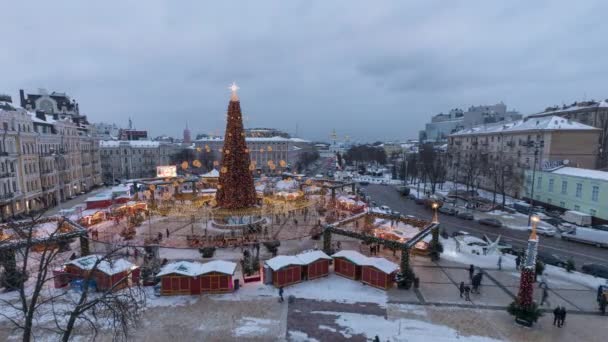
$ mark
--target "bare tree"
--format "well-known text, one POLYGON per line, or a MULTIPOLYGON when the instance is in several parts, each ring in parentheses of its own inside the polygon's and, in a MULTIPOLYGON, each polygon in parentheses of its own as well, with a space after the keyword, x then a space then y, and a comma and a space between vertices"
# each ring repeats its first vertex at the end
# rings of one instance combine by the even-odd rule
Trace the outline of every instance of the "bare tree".
POLYGON ((432 144, 428 143, 424 144, 420 152, 420 157, 422 172, 425 178, 428 178, 431 184, 431 193, 434 194, 435 193, 437 184, 442 180, 445 179, 446 169, 443 157, 437 152, 432 144))
MULTIPOLYGON (((126 339, 130 329, 134 326, 145 303, 144 293, 137 284, 119 290, 131 273, 106 291, 95 292, 89 281, 97 268, 103 262, 109 262, 119 255, 123 247, 113 247, 102 255, 86 277, 82 291, 77 294, 74 290, 52 289, 52 284, 55 279, 52 270, 63 264, 69 252, 70 242, 79 234, 70 234, 69 226, 62 220, 56 221, 56 227, 50 228, 55 222, 42 218, 41 213, 35 216, 31 214, 26 222, 9 222, 4 231, 10 238, 0 241, 1 260, 4 267, 3 284, 7 290, 17 291, 17 299, 0 299, 0 304, 8 310, 0 310, 0 315, 7 319, 16 330, 21 332, 23 341, 31 341, 36 333, 44 331, 58 335, 62 341, 67 341, 81 322, 87 323, 97 337, 97 330, 104 322, 108 322, 114 334, 114 339, 126 339), (50 314, 53 316, 54 326, 47 327, 37 323, 39 318, 50 314)), ((77 257, 74 252, 71 257, 77 257)))

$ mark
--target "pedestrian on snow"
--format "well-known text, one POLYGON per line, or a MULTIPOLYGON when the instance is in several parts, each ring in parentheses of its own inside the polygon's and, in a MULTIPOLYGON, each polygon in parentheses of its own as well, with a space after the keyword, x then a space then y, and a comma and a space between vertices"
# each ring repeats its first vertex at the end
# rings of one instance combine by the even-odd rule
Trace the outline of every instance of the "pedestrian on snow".
POLYGON ((607 296, 602 296, 600 299, 599 303, 600 307, 600 312, 601 310, 602 315, 605 315, 608 304, 606 297, 607 296))
POLYGON ((564 325, 565 323, 566 316, 567 314, 566 310, 564 306, 561 306, 560 309, 560 327, 564 325))
POLYGON ((283 294, 284 292, 282 285, 279 289, 279 302, 282 302, 280 303, 284 302, 283 294))
POLYGON ((166 232, 166 237, 169 238, 170 233, 167 227, 166 232))
POLYGON ((604 289, 604 285, 599 285, 597 291, 597 301, 599 302, 601 298, 603 295, 604 289))
POLYGON ((471 281, 473 279, 474 271, 474 265, 472 264, 470 264, 469 271, 469 277, 471 281))
POLYGON ((370 255, 373 255, 373 245, 370 245, 369 250, 370 248, 370 255))
POLYGON ((479 273, 475 275, 472 280, 472 287, 473 287, 471 292, 474 293, 479 294, 479 287, 481 284, 481 282, 482 278, 481 273, 479 273))
POLYGON ((158 232, 158 240, 161 241, 163 236, 161 232, 158 232))
POLYGON ((520 269, 521 259, 520 255, 518 254, 515 260, 516 265, 516 269, 518 270, 520 269))
POLYGON ((341 250, 341 242, 339 241, 337 241, 337 249, 340 250, 341 250))
POLYGON ((135 248, 134 251, 134 258, 137 260, 139 256, 139 252, 138 248, 135 248))
POLYGON ((460 298, 463 298, 464 290, 465 292, 465 287, 464 282, 461 282, 459 286, 460 298))
POLYGON ((555 326, 556 324, 559 325, 560 309, 560 307, 558 306, 556 306, 553 312, 554 316, 554 318, 553 325, 555 326))
POLYGON ((546 287, 543 287, 542 291, 542 295, 540 305, 543 306, 546 301, 548 306, 550 304, 548 300, 548 295, 549 297, 548 291, 546 287))
POLYGON ((465 298, 466 301, 471 301, 470 296, 471 289, 470 286, 466 285, 464 288, 465 298))
POLYGON ((498 264, 498 269, 501 270, 502 270, 502 255, 499 255, 498 261, 497 266, 498 264))

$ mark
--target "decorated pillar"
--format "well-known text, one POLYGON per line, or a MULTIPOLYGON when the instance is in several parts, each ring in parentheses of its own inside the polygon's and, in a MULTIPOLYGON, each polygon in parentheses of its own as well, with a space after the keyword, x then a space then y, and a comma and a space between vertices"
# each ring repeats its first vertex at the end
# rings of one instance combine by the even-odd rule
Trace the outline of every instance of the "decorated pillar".
POLYGON ((86 256, 90 254, 90 250, 89 241, 87 237, 86 236, 82 236, 78 239, 80 239, 80 242, 81 256, 86 256))
POLYGON ((330 229, 326 228, 325 228, 323 232, 323 249, 325 253, 330 254, 331 254, 331 233, 330 229))
POLYGON ((411 270, 410 265, 410 253, 408 248, 402 248, 401 251, 401 259, 400 268, 402 273, 404 274, 411 270))

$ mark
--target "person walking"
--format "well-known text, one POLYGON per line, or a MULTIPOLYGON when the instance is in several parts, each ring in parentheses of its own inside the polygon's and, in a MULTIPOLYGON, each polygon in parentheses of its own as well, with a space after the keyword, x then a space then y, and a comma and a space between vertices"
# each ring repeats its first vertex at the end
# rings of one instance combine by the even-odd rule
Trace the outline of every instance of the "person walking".
POLYGON ((282 302, 280 303, 284 302, 284 300, 283 296, 284 290, 282 286, 279 289, 279 302, 282 302))
POLYGON ((518 270, 520 269, 521 259, 520 255, 518 254, 515 260, 516 265, 516 269, 518 270))
POLYGON ((469 277, 471 281, 473 279, 474 271, 474 265, 472 264, 470 264, 469 271, 469 277))
POLYGON ((553 323, 554 326, 559 324, 560 311, 560 307, 558 306, 557 305, 553 311, 554 318, 553 323))
POLYGON ((548 300, 548 295, 549 297, 548 291, 546 285, 542 290, 542 295, 540 305, 543 306, 546 301, 547 305, 551 305, 550 304, 548 300))
POLYGON ((170 233, 167 227, 166 232, 166 237, 169 238, 170 233))
POLYGON ((497 261, 498 269, 501 270, 502 270, 502 255, 499 255, 498 262, 497 261))
POLYGON ((463 295, 465 290, 465 286, 464 282, 461 282, 459 287, 460 297, 461 298, 463 298, 463 295))
POLYGON ((471 301, 470 296, 471 289, 470 286, 466 285, 464 288, 465 298, 466 301, 471 301))
POLYGON ((564 306, 561 306, 560 309, 560 327, 564 325, 565 323, 566 316, 567 314, 566 310, 564 306))

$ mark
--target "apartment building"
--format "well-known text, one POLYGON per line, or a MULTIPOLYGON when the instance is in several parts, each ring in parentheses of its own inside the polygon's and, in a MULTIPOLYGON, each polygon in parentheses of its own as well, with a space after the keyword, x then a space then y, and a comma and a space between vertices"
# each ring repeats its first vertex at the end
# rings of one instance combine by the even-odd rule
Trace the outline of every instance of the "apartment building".
POLYGON ((51 207, 75 195, 88 191, 101 183, 101 168, 99 160, 98 141, 92 137, 86 117, 78 114, 78 105, 64 94, 43 92, 39 94, 25 96, 21 89, 21 106, 15 104, 9 96, 1 96, 0 101, 0 120, 2 127, 2 140, 0 147, 0 213, 2 219, 31 211, 51 207))
POLYGON ((598 137, 598 142, 599 146, 597 164, 591 167, 598 169, 608 169, 608 100, 600 101, 591 101, 574 102, 573 104, 567 105, 548 107, 541 113, 530 115, 530 118, 537 118, 551 116, 559 116, 569 120, 575 121, 601 129, 601 133, 598 137))
POLYGON ((143 140, 130 140, 122 141, 110 140, 110 141, 100 141, 100 155, 103 173, 103 181, 108 184, 128 179, 156 177, 156 167, 159 166, 172 164, 172 158, 184 148, 178 144, 166 143, 157 141, 143 140))
POLYGON ((585 168, 593 168, 597 160, 599 146, 597 142, 601 133, 600 129, 557 116, 545 116, 534 118, 527 118, 511 122, 477 126, 454 133, 449 136, 447 161, 448 165, 448 177, 462 182, 467 173, 475 172, 476 186, 492 191, 496 186, 496 174, 507 174, 506 194, 519 198, 524 196, 523 186, 524 170, 542 170, 548 169, 567 161, 568 165, 585 168))

